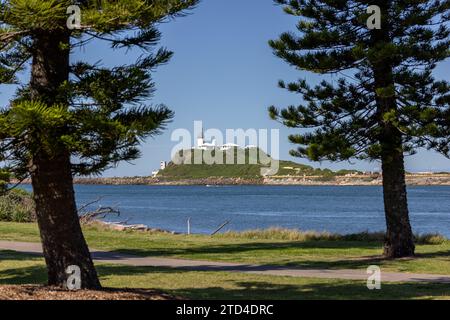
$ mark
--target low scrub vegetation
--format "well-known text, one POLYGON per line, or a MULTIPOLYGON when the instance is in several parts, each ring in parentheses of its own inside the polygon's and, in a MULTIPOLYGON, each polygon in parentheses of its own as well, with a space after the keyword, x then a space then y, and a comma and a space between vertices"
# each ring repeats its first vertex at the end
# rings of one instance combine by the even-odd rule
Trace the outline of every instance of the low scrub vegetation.
POLYGON ((18 190, 13 190, 1 196, 0 197, 0 221, 11 222, 30 222, 35 221, 35 209, 31 194, 23 190, 16 189, 18 190))
MULTIPOLYGON (((351 241, 374 242, 383 242, 385 236, 384 232, 364 232, 353 234, 342 235, 334 233, 310 231, 303 231, 290 229, 276 228, 271 228, 267 229, 258 229, 239 232, 230 231, 218 236, 221 237, 243 239, 277 240, 298 241, 302 242, 311 241, 351 241)), ((448 240, 444 236, 437 234, 426 234, 422 235, 416 235, 415 238, 417 244, 441 244, 448 240)))

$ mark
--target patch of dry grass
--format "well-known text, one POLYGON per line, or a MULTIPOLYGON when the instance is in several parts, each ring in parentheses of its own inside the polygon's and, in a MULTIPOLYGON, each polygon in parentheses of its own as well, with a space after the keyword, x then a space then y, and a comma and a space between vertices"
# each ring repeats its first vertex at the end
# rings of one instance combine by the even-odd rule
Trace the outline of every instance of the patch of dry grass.
MULTIPOLYGON (((279 228, 270 228, 268 229, 261 229, 249 230, 240 232, 230 231, 218 236, 218 237, 240 239, 263 240, 279 240, 304 242, 311 241, 350 241, 373 242, 383 242, 385 236, 384 232, 364 232, 353 234, 344 235, 327 232, 307 231, 279 228)), ((441 244, 448 240, 444 236, 437 234, 426 234, 422 235, 416 235, 415 238, 417 244, 441 244)))

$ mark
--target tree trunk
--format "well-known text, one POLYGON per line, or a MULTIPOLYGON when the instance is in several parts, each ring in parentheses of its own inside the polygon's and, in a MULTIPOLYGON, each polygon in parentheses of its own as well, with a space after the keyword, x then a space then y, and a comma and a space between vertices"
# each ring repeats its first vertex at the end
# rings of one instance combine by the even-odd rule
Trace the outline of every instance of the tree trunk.
POLYGON ((413 235, 410 223, 407 201, 407 192, 406 188, 403 149, 401 143, 401 135, 396 139, 400 138, 397 144, 393 143, 389 144, 385 143, 382 147, 383 148, 382 155, 383 187, 384 201, 387 230, 384 247, 384 255, 389 258, 396 258, 414 256, 415 247, 413 239, 413 235))
MULTIPOLYGON (((378 97, 378 111, 380 115, 380 125, 381 129, 380 138, 383 181, 383 193, 387 230, 384 247, 384 255, 389 258, 396 258, 413 256, 415 248, 413 236, 409 218, 404 162, 402 133, 391 120, 383 118, 388 114, 392 115, 396 113, 396 102, 395 97, 378 97)), ((392 72, 385 70, 383 79, 389 79, 392 72)), ((378 88, 387 88, 390 86, 386 85, 378 88)))
MULTIPOLYGON (((374 76, 374 87, 376 95, 378 121, 380 128, 379 140, 381 147, 381 155, 383 178, 383 193, 387 230, 384 247, 384 255, 389 258, 396 258, 413 256, 415 248, 413 236, 409 218, 406 187, 403 148, 403 135, 397 126, 398 114, 397 100, 395 94, 395 86, 392 61, 389 56, 381 54, 371 56, 371 63, 374 76)), ((385 13, 382 29, 371 30, 372 51, 381 52, 392 42, 390 35, 389 25, 390 21, 386 13, 390 10, 391 2, 383 0, 373 2, 385 13)))
POLYGON ((38 222, 48 273, 48 284, 52 286, 66 287, 68 276, 66 270, 70 265, 79 266, 81 273, 81 288, 92 289, 99 289, 100 285, 93 262, 82 232, 76 208, 71 169, 70 158, 68 154, 58 154, 49 158, 44 155, 38 155, 33 158, 32 182, 38 222))
MULTIPOLYGON (((41 147, 33 155, 30 172, 32 181, 37 218, 48 272, 48 284, 53 286, 66 287, 68 276, 66 269, 70 266, 76 266, 80 268, 81 287, 88 289, 97 289, 101 287, 91 256, 82 232, 78 217, 74 194, 70 155, 62 143, 58 143, 58 137, 63 133, 56 129, 51 132, 47 132, 46 136, 52 137, 50 151, 41 147)), ((64 31, 56 31, 51 33, 47 32, 36 36, 34 40, 33 53, 32 74, 30 84, 31 100, 45 102, 49 107, 56 103, 67 104, 66 98, 60 91, 61 85, 69 79, 69 49, 70 38, 68 33, 64 31)))

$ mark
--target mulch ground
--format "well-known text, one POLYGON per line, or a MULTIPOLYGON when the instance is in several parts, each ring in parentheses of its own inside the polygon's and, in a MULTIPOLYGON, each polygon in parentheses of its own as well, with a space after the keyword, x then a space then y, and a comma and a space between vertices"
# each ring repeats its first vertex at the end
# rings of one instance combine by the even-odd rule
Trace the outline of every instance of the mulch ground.
POLYGON ((106 288, 100 291, 85 290, 73 291, 66 291, 59 288, 35 285, 17 285, 15 286, 0 286, 0 300, 176 300, 177 298, 160 292, 143 289, 116 289, 106 288))

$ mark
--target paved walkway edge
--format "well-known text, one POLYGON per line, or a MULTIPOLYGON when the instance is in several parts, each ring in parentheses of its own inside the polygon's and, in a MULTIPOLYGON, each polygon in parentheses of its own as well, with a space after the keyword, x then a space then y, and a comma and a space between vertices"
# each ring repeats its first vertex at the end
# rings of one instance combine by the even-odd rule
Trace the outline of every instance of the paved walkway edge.
MULTIPOLYGON (((158 257, 141 257, 113 252, 108 252, 96 250, 91 250, 93 258, 96 262, 142 267, 161 267, 179 269, 193 271, 215 271, 236 272, 252 274, 313 278, 337 279, 352 280, 367 280, 368 276, 365 269, 303 269, 278 266, 241 264, 235 263, 216 262, 158 257)), ((382 272, 381 279, 384 282, 418 282, 441 283, 450 283, 450 276, 445 275, 404 273, 394 272, 382 272)), ((42 246, 38 243, 15 242, 7 241, 0 241, 0 250, 7 250, 30 254, 35 254, 42 255, 42 246)))

